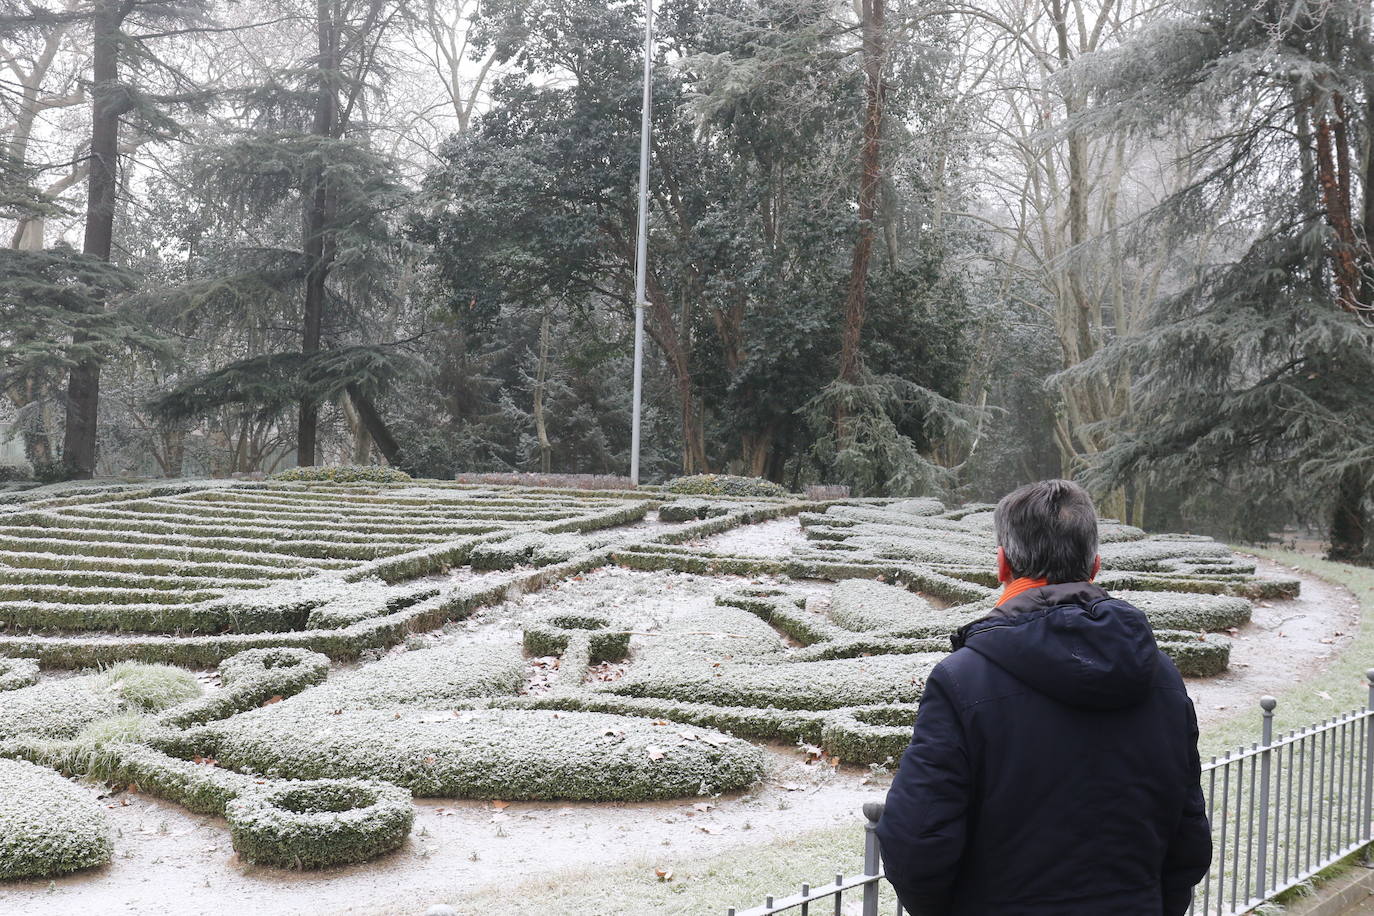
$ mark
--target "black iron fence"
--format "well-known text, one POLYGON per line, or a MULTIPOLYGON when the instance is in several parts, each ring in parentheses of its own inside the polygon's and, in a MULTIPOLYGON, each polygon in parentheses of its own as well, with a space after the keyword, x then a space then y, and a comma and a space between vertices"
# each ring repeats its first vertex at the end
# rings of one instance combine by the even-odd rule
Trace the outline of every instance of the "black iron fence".
MULTIPOLYGON (((1374 841, 1374 683, 1374 668, 1365 673, 1369 686, 1368 706, 1275 737, 1273 731, 1274 697, 1261 698, 1261 740, 1209 760, 1201 770, 1214 842, 1213 865, 1195 891, 1190 914, 1197 916, 1238 916, 1306 881, 1324 869, 1374 841)), ((763 905, 741 910, 730 908, 727 916, 771 916, 779 913, 878 916, 882 871, 875 829, 884 807, 877 802, 865 804, 864 872, 856 876, 835 875, 834 881, 814 887, 803 883, 798 894, 766 897, 763 905)), ((900 904, 894 905, 897 916, 904 912, 900 904)))

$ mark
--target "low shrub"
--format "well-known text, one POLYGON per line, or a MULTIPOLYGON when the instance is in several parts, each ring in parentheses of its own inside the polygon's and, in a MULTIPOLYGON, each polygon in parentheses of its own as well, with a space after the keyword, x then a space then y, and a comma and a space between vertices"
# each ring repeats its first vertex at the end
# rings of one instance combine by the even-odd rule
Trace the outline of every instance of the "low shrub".
POLYGON ((885 705, 858 707, 838 711, 826 719, 821 732, 821 745, 827 754, 839 757, 842 762, 857 764, 883 763, 898 760, 911 739, 916 713, 916 706, 885 705))
POLYGON ((0 879, 52 876, 104 864, 109 861, 112 849, 109 829, 104 809, 89 793, 46 768, 20 760, 0 759, 0 834, 0 879))
POLYGON ((763 497, 782 498, 790 495, 785 487, 762 478, 715 474, 703 474, 675 478, 664 484, 663 489, 671 493, 705 496, 763 497))
POLYGON ((1160 650, 1170 657, 1182 675, 1186 677, 1211 677, 1222 673, 1228 668, 1231 645, 1230 640, 1223 636, 1178 630, 1156 629, 1154 635, 1160 650))
POLYGON ((591 664, 622 659, 628 654, 630 635, 621 624, 617 624, 607 617, 584 613, 552 612, 524 624, 523 645, 527 652, 536 657, 562 655, 567 648, 570 638, 585 632, 589 638, 589 660, 591 664))
POLYGON ((225 806, 233 847, 242 859, 258 864, 304 869, 367 861, 398 848, 408 836, 415 816, 409 792, 394 785, 353 779, 330 779, 272 785, 243 793, 225 806))
POLYGON ((700 499, 681 499, 660 507, 658 514, 659 521, 673 523, 701 520, 726 515, 731 507, 723 504, 700 499))
POLYGON ((218 669, 223 690, 170 708, 157 719, 164 726, 180 727, 220 719, 254 708, 275 697, 290 697, 325 681, 330 665, 328 657, 320 653, 298 648, 280 647, 247 650, 232 656, 220 664, 218 669))
POLYGON ((274 481, 349 484, 364 482, 381 483, 401 483, 413 481, 411 475, 391 467, 379 466, 324 466, 292 468, 272 475, 270 479, 274 481))
POLYGON ((0 657, 0 691, 13 690, 37 684, 39 677, 39 665, 37 659, 27 658, 6 658, 0 657))
POLYGON ((818 710, 885 703, 911 703, 919 700, 927 674, 945 655, 931 654, 892 655, 763 665, 739 661, 703 664, 687 659, 679 666, 657 665, 654 670, 640 670, 637 665, 622 679, 599 685, 596 689, 637 697, 659 697, 729 706, 807 710, 818 710))
POLYGON ((430 710, 407 706, 366 709, 344 708, 323 716, 316 708, 282 703, 269 715, 250 714, 206 727, 206 748, 224 766, 274 777, 313 779, 358 776, 406 786, 417 796, 522 800, 596 800, 641 801, 710 794, 742 788, 761 777, 765 758, 757 747, 722 734, 616 715, 510 709, 430 710))

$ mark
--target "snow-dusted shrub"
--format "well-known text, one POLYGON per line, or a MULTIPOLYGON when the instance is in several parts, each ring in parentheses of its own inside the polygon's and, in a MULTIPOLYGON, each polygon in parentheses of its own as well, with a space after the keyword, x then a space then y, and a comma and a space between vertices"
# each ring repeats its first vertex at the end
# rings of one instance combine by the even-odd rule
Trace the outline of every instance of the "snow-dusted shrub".
POLYGON ((842 762, 857 764, 880 763, 898 759, 910 741, 917 708, 911 705, 879 705, 840 710, 828 716, 822 728, 821 745, 827 754, 838 756, 842 762))
POLYGON ((665 491, 671 493, 704 496, 768 497, 787 497, 789 494, 785 487, 762 478, 747 477, 719 474, 703 474, 674 478, 662 486, 665 491))
POLYGON ((541 616, 524 624, 523 645, 526 651, 537 657, 563 654, 573 636, 584 633, 588 636, 589 662, 593 664, 624 658, 628 654, 630 635, 622 624, 617 624, 608 617, 596 614, 555 611, 541 616))
POLYGON ((219 667, 222 690, 168 709, 157 721, 165 725, 179 727, 223 718, 256 707, 275 697, 287 698, 324 681, 329 671, 329 659, 322 654, 298 648, 282 647, 246 650, 225 660, 219 667))
POLYGON ((1101 544, 1100 549, 1103 567, 1111 570, 1150 571, 1170 568, 1167 561, 1179 560, 1194 561, 1204 558, 1214 558, 1218 560, 1229 560, 1231 555, 1226 545, 1202 540, 1181 540, 1168 535, 1145 539, 1101 544))
POLYGON ((37 684, 39 677, 39 665, 37 659, 27 658, 0 658, 0 691, 8 691, 37 684))
POLYGON ((361 482, 394 483, 410 482, 413 478, 408 474, 393 468, 381 466, 336 466, 332 467, 299 467, 286 470, 273 475, 270 479, 274 481, 351 484, 361 482))
POLYGON ((0 759, 0 880, 63 874, 109 862, 112 848, 105 811, 88 792, 69 782, 51 770, 25 761, 0 759))
POLYGON ((118 693, 102 686, 98 674, 64 679, 46 679, 32 686, 6 691, 0 699, 0 739, 22 736, 50 739, 71 739, 91 722, 127 711, 126 707, 118 693))
POLYGON ((1185 630, 1194 632, 1223 630, 1244 625, 1250 621, 1253 606, 1247 599, 1216 595, 1186 594, 1168 592, 1112 590, 1113 597, 1129 603, 1143 611, 1154 629, 1185 630))
POLYGON ((1231 645, 1230 640, 1220 635, 1176 630, 1156 629, 1154 635, 1159 648, 1168 655, 1182 674, 1187 677, 1208 677, 1220 674, 1228 668, 1231 645))
POLYGON ((723 705, 819 710, 861 705, 918 702, 928 673, 945 656, 934 653, 772 664, 758 664, 736 661, 704 666, 689 660, 674 668, 662 663, 649 670, 637 664, 624 678, 596 687, 601 690, 632 696, 666 698, 723 705))
POLYGON ((923 597, 904 588, 870 580, 846 579, 836 584, 831 597, 830 618, 838 625, 852 631, 871 631, 876 630, 899 631, 903 636, 919 638, 944 636, 952 633, 965 624, 977 619, 985 612, 980 609, 968 609, 961 606, 943 610, 936 607, 923 597))
POLYGON ((409 834, 415 817, 410 792, 391 784, 352 779, 331 779, 281 783, 246 792, 233 800, 225 808, 234 850, 245 860, 258 864, 305 869, 367 861, 398 848, 409 834))
POLYGON ((945 507, 940 500, 930 497, 917 498, 901 500, 889 504, 885 507, 886 511, 904 513, 909 515, 924 516, 928 517, 938 515, 945 511, 945 507))
POLYGON ((672 523, 699 520, 726 515, 731 510, 729 505, 702 499, 680 499, 659 508, 659 520, 672 523))
POLYGON ((728 791, 748 786, 763 774, 763 752, 743 741, 715 732, 614 715, 510 709, 426 710, 411 706, 328 711, 282 704, 278 715, 258 717, 251 713, 206 728, 213 737, 209 749, 223 766, 273 776, 307 779, 357 777, 379 779, 409 788, 416 796, 542 800, 654 800, 728 791))
POLYGON ((799 604, 797 599, 786 595, 756 595, 745 593, 735 593, 716 597, 718 605, 728 605, 749 611, 789 637, 804 645, 808 645, 832 639, 844 634, 840 629, 832 624, 822 615, 806 609, 804 600, 799 604))
POLYGON ((245 792, 264 784, 263 780, 220 767, 211 762, 197 762, 172 756, 145 744, 133 743, 105 745, 98 756, 92 760, 89 775, 115 783, 138 785, 140 791, 177 803, 196 813, 223 816, 227 803, 245 792))

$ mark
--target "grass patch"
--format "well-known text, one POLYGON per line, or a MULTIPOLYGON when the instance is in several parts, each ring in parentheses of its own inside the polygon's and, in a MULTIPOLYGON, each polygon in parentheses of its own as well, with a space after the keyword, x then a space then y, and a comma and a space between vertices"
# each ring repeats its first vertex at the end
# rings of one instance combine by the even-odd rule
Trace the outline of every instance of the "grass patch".
POLYGON ((103 683, 113 688, 130 705, 146 711, 160 711, 198 697, 202 694, 203 689, 193 673, 170 665, 123 662, 112 667, 102 674, 103 683))
MULTIPOLYGON (((439 901, 451 905, 460 916, 483 916, 498 912, 506 916, 543 916, 553 913, 581 916, 722 916, 728 907, 746 908, 762 904, 764 896, 797 893, 804 879, 816 887, 833 881, 836 870, 853 876, 862 872, 863 829, 858 811, 851 826, 812 831, 768 843, 764 855, 757 846, 743 846, 718 854, 680 858, 667 848, 659 858, 645 858, 610 868, 587 867, 554 872, 519 883, 505 883, 466 894, 457 883, 450 894, 400 894, 394 903, 372 913, 410 916, 439 901), (674 873, 670 881, 659 880, 654 870, 668 867, 674 873)), ((896 900, 889 886, 884 885, 880 912, 894 912, 896 900)), ((845 895, 846 912, 857 912, 861 895, 853 890, 845 895)), ((813 913, 833 913, 833 897, 811 907, 813 913)))

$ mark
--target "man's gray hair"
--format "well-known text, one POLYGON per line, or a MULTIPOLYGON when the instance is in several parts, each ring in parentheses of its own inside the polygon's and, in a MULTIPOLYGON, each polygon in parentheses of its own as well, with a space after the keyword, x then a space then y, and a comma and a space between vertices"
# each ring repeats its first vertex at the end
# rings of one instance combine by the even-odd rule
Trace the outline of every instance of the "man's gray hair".
POLYGON ((1075 482, 1061 479, 1051 479, 1023 486, 1004 497, 998 504, 994 513, 994 526, 997 539, 1013 572, 1020 577, 1043 578, 1052 583, 1084 581, 1090 579, 1098 547, 1098 533, 1095 509, 1089 494, 1075 482))

